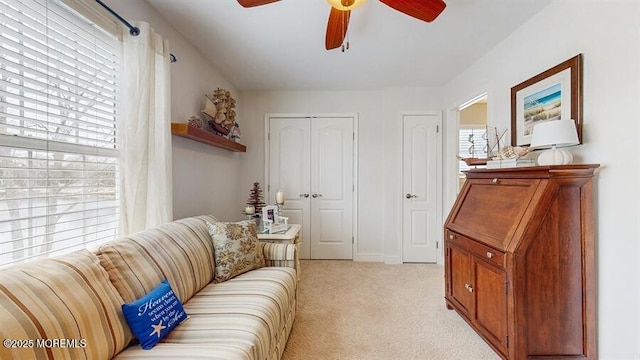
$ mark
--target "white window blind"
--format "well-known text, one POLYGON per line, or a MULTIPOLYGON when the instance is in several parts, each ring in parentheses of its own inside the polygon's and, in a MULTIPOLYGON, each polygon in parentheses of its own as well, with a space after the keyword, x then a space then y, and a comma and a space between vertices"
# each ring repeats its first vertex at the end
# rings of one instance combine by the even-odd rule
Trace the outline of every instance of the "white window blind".
POLYGON ((98 244, 117 237, 119 197, 117 126, 116 117, 119 55, 120 47, 118 40, 54 0, 0 0, 0 266, 38 257, 44 257, 98 244))

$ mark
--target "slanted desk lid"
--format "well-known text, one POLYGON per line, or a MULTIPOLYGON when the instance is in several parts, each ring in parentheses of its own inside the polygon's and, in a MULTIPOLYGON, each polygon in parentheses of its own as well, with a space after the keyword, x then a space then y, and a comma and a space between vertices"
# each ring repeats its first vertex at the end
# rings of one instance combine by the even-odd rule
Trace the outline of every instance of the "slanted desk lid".
POLYGON ((505 251, 527 211, 540 181, 536 179, 471 179, 466 182, 447 220, 446 226, 450 229, 499 250, 505 251))

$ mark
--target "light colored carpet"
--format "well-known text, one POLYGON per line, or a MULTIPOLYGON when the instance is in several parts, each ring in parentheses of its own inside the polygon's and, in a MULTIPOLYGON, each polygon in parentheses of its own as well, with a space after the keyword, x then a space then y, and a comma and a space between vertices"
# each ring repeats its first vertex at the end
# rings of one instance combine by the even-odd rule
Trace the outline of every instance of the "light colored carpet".
POLYGON ((444 272, 442 266, 427 264, 386 265, 379 263, 368 263, 345 261, 303 260, 299 289, 299 303, 294 325, 282 360, 346 360, 371 359, 390 360, 426 359, 443 360, 452 359, 467 360, 500 359, 484 341, 453 311, 446 309, 444 298, 444 272))

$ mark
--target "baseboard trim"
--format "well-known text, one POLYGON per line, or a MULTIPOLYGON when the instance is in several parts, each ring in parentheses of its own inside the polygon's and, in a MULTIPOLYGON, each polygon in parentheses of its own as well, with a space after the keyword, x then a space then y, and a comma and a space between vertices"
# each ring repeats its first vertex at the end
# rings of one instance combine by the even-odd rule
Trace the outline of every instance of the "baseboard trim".
POLYGON ((353 257, 353 261, 356 262, 384 262, 384 257, 383 255, 371 254, 358 254, 353 257))
POLYGON ((384 263, 387 264, 402 264, 402 258, 399 256, 386 256, 384 259, 384 263))

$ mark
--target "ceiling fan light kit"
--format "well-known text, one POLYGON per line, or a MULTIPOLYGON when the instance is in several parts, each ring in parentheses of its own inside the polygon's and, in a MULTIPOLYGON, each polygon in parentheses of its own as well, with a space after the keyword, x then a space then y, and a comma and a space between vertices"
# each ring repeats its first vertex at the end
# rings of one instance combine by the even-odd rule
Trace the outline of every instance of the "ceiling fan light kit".
MULTIPOLYGON (((367 0, 325 0, 331 5, 331 9, 328 20, 325 39, 325 49, 330 50, 341 47, 343 52, 345 48, 344 44, 344 40, 347 33, 351 10, 361 6, 367 0)), ((444 0, 379 0, 384 4, 402 13, 412 17, 426 22, 430 22, 436 19, 446 7, 444 0)), ((280 0, 236 0, 244 7, 251 7, 269 4, 280 0)), ((348 50, 348 41, 346 47, 348 50)))
POLYGON ((341 11, 346 11, 354 9, 361 6, 367 0, 327 0, 328 3, 334 8, 341 11))

